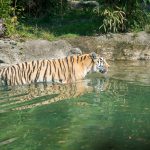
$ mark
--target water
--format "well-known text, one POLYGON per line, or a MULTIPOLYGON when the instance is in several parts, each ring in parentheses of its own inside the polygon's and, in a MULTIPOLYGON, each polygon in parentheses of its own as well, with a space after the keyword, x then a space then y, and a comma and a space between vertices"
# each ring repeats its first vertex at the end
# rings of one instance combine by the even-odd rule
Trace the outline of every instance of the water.
POLYGON ((92 74, 86 80, 70 85, 46 85, 40 84, 36 85, 8 88, 0 87, 0 150, 42 150, 40 149, 48 150, 133 150, 146 150, 150 149, 150 71, 150 63, 142 62, 111 62, 111 68, 108 77, 104 78, 102 75, 96 74, 92 74))

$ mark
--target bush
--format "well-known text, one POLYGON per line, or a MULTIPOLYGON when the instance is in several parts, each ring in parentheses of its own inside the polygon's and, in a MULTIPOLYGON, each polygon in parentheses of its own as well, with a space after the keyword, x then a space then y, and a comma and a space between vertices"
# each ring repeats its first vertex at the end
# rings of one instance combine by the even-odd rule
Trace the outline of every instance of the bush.
MULTIPOLYGON (((99 10, 96 9, 92 7, 92 11, 85 11, 84 13, 84 10, 80 11, 80 10, 75 11, 69 10, 68 0, 0 0, 0 20, 4 19, 3 20, 7 30, 6 34, 9 35, 13 34, 16 30, 15 31, 17 24, 18 26, 18 21, 24 21, 22 20, 18 20, 23 17, 27 20, 24 20, 25 22, 28 20, 33 20, 31 19, 36 18, 37 20, 42 18, 45 22, 51 20, 52 20, 53 23, 52 17, 54 17, 58 19, 69 16, 71 21, 71 19, 76 19, 74 18, 75 14, 78 17, 76 14, 80 14, 80 19, 86 21, 85 17, 90 16, 90 20, 93 16, 94 19, 92 20, 94 20, 92 25, 95 27, 94 31, 96 31, 98 27, 97 28, 97 23, 98 21, 100 27, 99 27, 101 31, 106 32, 121 32, 134 30, 139 30, 144 29, 145 25, 150 23, 150 18, 148 15, 148 11, 146 11, 146 6, 149 1, 150 4, 150 0, 130 0, 126 1, 120 0, 100 0, 90 1, 90 8, 92 5, 91 4, 97 4, 97 6, 100 6, 99 10), (93 11, 95 12, 96 11, 98 13, 93 13, 93 11), (96 23, 96 27, 94 26, 96 23)), ((85 0, 84 0, 79 3, 85 4, 82 2, 87 0, 85 0)), ((87 7, 89 3, 85 3, 87 7)))
POLYGON ((143 30, 146 24, 150 23, 150 19, 146 10, 146 6, 149 2, 150 4, 150 0, 143 0, 145 1, 139 0, 134 0, 136 1, 130 0, 126 1, 120 0, 99 0, 100 6, 101 4, 100 12, 102 18, 99 18, 103 20, 101 25, 100 27, 101 31, 102 29, 106 32, 116 32, 120 31, 139 30, 143 30))
POLYGON ((9 27, 11 23, 11 19, 10 15, 11 9, 10 4, 11 6, 11 0, 4 0, 0 1, 0 9, 1 7, 0 12, 0 19, 2 19, 5 26, 8 30, 7 31, 8 33, 12 31, 9 30, 10 27, 9 27))
POLYGON ((112 8, 108 8, 110 9, 106 9, 101 13, 103 14, 101 14, 104 19, 103 18, 103 23, 100 27, 100 29, 102 29, 106 32, 113 32, 124 31, 125 29, 125 27, 126 17, 124 12, 120 10, 115 10, 112 8))
POLYGON ((14 33, 15 32, 15 28, 18 23, 17 13, 16 9, 16 5, 14 8, 13 6, 13 1, 11 0, 1 0, 0 3, 0 9, 1 7, 0 12, 0 19, 2 19, 4 23, 5 29, 6 27, 5 34, 6 35, 10 35, 14 33))
POLYGON ((29 17, 37 17, 35 18, 44 17, 48 17, 46 18, 53 16, 59 16, 63 17, 63 15, 65 12, 67 4, 66 5, 67 1, 65 0, 18 0, 20 1, 14 0, 1 0, 0 3, 0 19, 4 21, 4 24, 6 28, 6 32, 5 33, 6 35, 10 35, 14 33, 16 28, 16 26, 18 23, 19 18, 22 18, 23 16, 28 18, 29 17))
POLYGON ((25 11, 24 11, 27 16, 39 18, 40 17, 54 16, 59 15, 63 15, 63 14, 65 11, 67 4, 67 0, 21 0, 17 2, 17 5, 20 6, 24 6, 25 11))

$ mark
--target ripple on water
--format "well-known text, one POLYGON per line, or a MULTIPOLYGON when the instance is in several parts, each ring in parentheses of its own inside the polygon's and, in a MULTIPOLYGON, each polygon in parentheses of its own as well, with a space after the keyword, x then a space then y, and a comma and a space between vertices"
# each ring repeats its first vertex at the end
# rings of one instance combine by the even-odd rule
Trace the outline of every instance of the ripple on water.
POLYGON ((81 82, 77 82, 76 84, 62 85, 52 85, 50 84, 44 85, 40 83, 36 85, 12 87, 7 88, 1 87, 0 88, 0 149, 44 149, 42 148, 52 149, 91 150, 104 149, 102 150, 115 149, 129 150, 131 149, 142 150, 140 149, 148 150, 150 146, 149 136, 150 134, 150 121, 149 117, 150 113, 149 101, 150 93, 150 85, 149 70, 146 68, 150 65, 143 62, 139 63, 129 63, 121 62, 117 63, 111 62, 111 69, 106 78, 101 77, 99 74, 92 74, 88 79, 81 82))

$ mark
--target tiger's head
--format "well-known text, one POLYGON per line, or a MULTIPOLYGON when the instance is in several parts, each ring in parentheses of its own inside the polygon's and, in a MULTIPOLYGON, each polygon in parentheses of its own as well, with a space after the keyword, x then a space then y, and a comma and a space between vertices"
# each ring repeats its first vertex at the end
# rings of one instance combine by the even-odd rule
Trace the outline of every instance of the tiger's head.
POLYGON ((95 72, 99 72, 103 73, 103 74, 108 72, 109 65, 104 58, 94 52, 90 53, 90 56, 93 62, 93 69, 92 67, 93 70, 91 71, 95 72))

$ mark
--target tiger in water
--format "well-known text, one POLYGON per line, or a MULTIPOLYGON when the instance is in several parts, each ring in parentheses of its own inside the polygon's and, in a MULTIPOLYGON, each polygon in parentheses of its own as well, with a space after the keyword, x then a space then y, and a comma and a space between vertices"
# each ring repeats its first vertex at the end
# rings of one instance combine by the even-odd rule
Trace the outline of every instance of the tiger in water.
POLYGON ((0 69, 0 78, 3 84, 6 85, 11 86, 18 85, 22 85, 41 82, 61 83, 65 84, 66 83, 72 83, 78 80, 82 80, 88 73, 97 72, 106 73, 108 70, 109 65, 108 64, 105 59, 101 57, 93 51, 92 53, 80 55, 74 55, 59 59, 43 60, 35 60, 28 62, 24 62, 10 66, 0 69))

